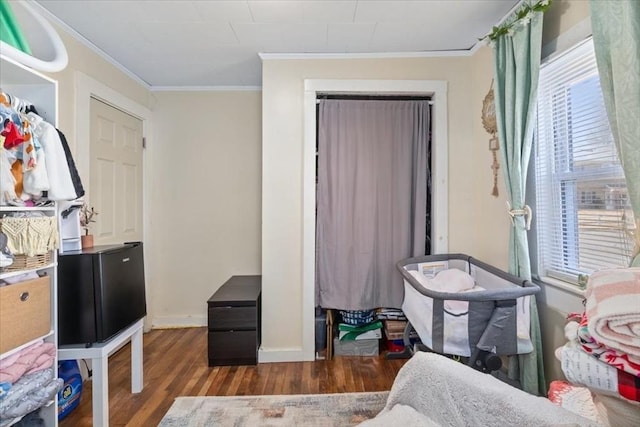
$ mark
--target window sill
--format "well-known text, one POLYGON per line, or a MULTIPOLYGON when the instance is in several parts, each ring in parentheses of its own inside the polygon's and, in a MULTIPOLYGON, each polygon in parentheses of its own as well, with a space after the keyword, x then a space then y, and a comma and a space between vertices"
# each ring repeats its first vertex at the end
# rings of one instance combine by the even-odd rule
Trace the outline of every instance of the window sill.
POLYGON ((581 289, 576 285, 560 280, 550 277, 546 276, 538 279, 541 284, 550 286, 581 297, 585 297, 585 290, 581 289))

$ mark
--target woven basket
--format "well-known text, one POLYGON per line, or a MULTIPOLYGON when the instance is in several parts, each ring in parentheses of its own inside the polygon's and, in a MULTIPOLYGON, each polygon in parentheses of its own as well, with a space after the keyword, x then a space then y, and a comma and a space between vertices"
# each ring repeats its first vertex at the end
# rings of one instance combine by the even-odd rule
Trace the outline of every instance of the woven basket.
POLYGON ((45 266, 51 263, 53 258, 53 252, 51 251, 47 253, 40 255, 29 256, 22 254, 14 255, 14 262, 9 266, 0 269, 0 271, 7 272, 35 269, 45 266))
POLYGON ((375 310, 340 310, 340 315, 341 313, 343 323, 356 326, 364 325, 372 322, 374 319, 375 310))
POLYGON ((51 263, 53 259, 53 252, 59 247, 59 237, 57 227, 57 219, 51 216, 29 217, 7 217, 0 218, 0 231, 7 235, 8 240, 7 246, 14 256, 14 262, 9 266, 2 268, 1 271, 16 271, 36 269, 47 265, 51 263))

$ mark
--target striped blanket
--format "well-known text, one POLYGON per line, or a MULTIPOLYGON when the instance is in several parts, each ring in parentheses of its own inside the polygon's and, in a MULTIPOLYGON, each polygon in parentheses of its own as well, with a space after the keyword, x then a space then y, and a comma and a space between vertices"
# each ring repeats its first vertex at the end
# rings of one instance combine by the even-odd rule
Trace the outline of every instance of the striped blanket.
POLYGON ((589 279, 586 294, 586 314, 589 320, 588 325, 589 333, 597 342, 610 348, 627 354, 633 358, 640 358, 640 268, 627 268, 625 269, 612 269, 595 272, 589 279))

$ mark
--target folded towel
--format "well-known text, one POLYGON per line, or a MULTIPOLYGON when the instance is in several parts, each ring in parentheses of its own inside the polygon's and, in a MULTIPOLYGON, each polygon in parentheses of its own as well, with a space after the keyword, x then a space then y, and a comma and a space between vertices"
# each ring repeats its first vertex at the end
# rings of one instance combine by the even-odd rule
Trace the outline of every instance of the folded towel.
POLYGON ((7 392, 11 389, 12 385, 11 383, 7 382, 0 382, 0 400, 2 400, 5 396, 7 392))
POLYGON ((355 332, 339 331, 338 337, 340 341, 367 340, 373 340, 382 338, 382 333, 381 329, 374 329, 376 330, 371 330, 363 332, 355 332))
POLYGON ((53 343, 47 342, 39 342, 23 349, 19 352, 0 361, 0 382, 5 382, 14 383, 24 376, 35 372, 50 368, 54 363, 56 351, 56 347, 53 343))
POLYGON ((612 269, 595 272, 589 279, 586 292, 586 313, 589 320, 588 326, 589 332, 596 341, 612 349, 621 351, 635 357, 640 357, 640 268, 627 268, 625 269, 612 269))
POLYGON ((340 331, 355 332, 363 332, 371 330, 380 329, 382 326, 382 321, 378 320, 362 325, 358 326, 352 325, 346 323, 342 323, 342 322, 338 324, 338 328, 340 331))
POLYGON ((0 420, 5 421, 21 417, 52 401, 54 397, 63 384, 63 380, 58 378, 54 378, 53 369, 48 369, 38 372, 26 375, 19 380, 8 392, 5 399, 0 401, 0 420))
POLYGON ((6 413, 9 409, 20 402, 24 397, 29 395, 32 392, 41 389, 54 380, 54 370, 50 368, 41 371, 26 375, 19 379, 6 394, 4 398, 0 402, 0 418, 6 418, 10 417, 6 413))
POLYGON ((344 341, 364 339, 377 339, 381 338, 380 333, 382 326, 382 322, 379 320, 360 326, 355 326, 342 323, 338 324, 339 334, 339 340, 344 341), (373 332, 370 335, 369 332, 373 332))

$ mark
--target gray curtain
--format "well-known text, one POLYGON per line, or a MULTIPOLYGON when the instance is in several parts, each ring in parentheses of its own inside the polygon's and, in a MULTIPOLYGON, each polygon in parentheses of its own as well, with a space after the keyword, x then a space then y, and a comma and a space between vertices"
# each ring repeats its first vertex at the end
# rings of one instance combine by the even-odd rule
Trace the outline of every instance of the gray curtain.
POLYGON ((379 307, 401 307, 404 292, 401 277, 394 264, 405 257, 425 255, 427 182, 429 178, 429 102, 416 100, 405 101, 385 100, 346 100, 328 99, 320 101, 318 121, 317 243, 316 254, 316 304, 323 307, 350 310, 361 310, 379 307))
POLYGON ((636 250, 633 265, 640 266, 640 56, 640 0, 598 1, 592 0, 590 3, 594 45, 600 79, 609 121, 626 179, 629 198, 635 216, 636 224, 635 234, 636 250))

